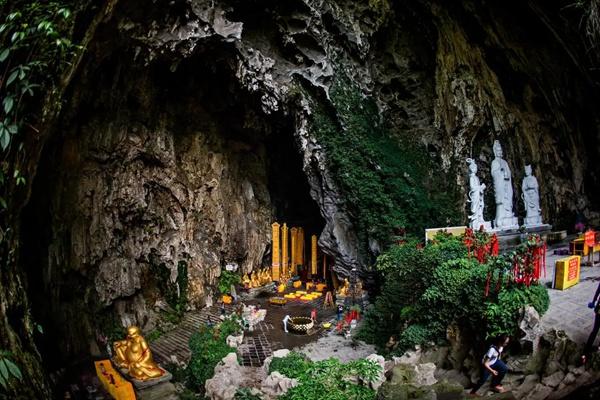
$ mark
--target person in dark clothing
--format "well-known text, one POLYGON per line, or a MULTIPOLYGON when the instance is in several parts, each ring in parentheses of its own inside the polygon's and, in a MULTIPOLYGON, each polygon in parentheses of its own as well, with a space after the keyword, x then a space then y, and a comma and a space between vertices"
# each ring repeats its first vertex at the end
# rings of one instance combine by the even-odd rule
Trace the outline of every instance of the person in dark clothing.
POLYGON ((504 362, 500 359, 503 351, 509 342, 509 338, 506 336, 500 336, 488 350, 482 360, 482 367, 481 376, 479 380, 472 389, 470 393, 472 395, 477 395, 477 392, 483 385, 486 382, 490 375, 493 375, 491 386, 491 390, 500 393, 504 392, 504 389, 501 385, 502 380, 508 371, 508 368, 504 362))
POLYGON ((585 346, 582 358, 585 363, 585 357, 591 352, 593 344, 600 329, 600 302, 597 301, 600 295, 600 284, 599 284, 594 296, 592 302, 588 303, 588 307, 594 310, 595 318, 593 327, 585 346))

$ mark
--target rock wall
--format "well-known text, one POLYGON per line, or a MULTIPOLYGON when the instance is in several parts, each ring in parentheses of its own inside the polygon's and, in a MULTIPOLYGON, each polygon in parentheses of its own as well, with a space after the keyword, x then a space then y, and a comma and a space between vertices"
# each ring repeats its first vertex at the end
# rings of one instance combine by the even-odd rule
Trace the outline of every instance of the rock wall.
MULTIPOLYGON (((307 190, 325 223, 318 242, 335 261, 336 271, 345 276, 353 266, 365 271, 380 247, 367 238, 371 254, 363 254, 351 205, 339 183, 339 171, 333 171, 311 122, 314 112, 309 97, 321 104, 334 119, 341 111, 330 101, 329 90, 335 77, 344 75, 368 97, 377 100, 382 121, 393 138, 413 140, 438 165, 430 174, 444 177, 464 195, 466 182, 466 156, 478 159, 481 180, 491 188, 489 168, 493 138, 501 140, 517 187, 525 164, 532 163, 540 185, 544 220, 570 229, 577 214, 598 222, 599 155, 598 84, 579 38, 554 3, 512 1, 499 6, 467 0, 452 5, 439 1, 385 1, 297 0, 282 2, 267 0, 160 0, 153 2, 121 2, 99 28, 65 99, 60 121, 44 151, 35 180, 32 198, 23 217, 23 254, 37 315, 54 314, 65 344, 79 343, 74 353, 84 351, 80 333, 93 334, 95 321, 77 317, 91 308, 114 306, 124 321, 151 326, 151 306, 158 297, 153 266, 165 265, 175 283, 179 261, 188 263, 190 304, 201 306, 225 263, 236 262, 245 272, 268 257, 270 221, 281 214, 273 204, 297 193, 279 193, 274 200, 269 175, 274 149, 269 144, 274 135, 293 142, 308 184, 307 190)), ((458 202, 453 209, 466 217, 464 203, 458 202)), ((339 130, 351 135, 351 127, 339 123, 339 130)))

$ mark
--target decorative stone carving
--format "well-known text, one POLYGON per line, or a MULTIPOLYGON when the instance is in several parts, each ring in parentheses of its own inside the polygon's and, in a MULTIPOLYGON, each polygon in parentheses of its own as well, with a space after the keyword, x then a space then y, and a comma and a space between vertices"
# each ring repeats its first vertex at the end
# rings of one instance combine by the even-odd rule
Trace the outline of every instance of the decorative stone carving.
POLYGON ((522 182, 522 199, 523 199, 526 212, 526 216, 524 220, 524 225, 527 227, 539 226, 543 224, 542 220, 540 204, 539 203, 539 186, 536 177, 532 175, 532 169, 531 165, 525 165, 525 176, 522 182))
POLYGON ((493 145, 493 149, 495 157, 491 165, 491 173, 493 178, 495 195, 496 211, 496 217, 494 221, 495 228, 501 230, 518 229, 518 219, 514 216, 513 209, 513 193, 511 171, 509 165, 503 158, 502 148, 499 141, 495 140, 493 145))
POLYGON ((479 229, 482 225, 486 231, 491 229, 491 225, 489 221, 485 221, 483 216, 484 204, 484 192, 486 185, 480 182, 479 178, 477 176, 477 166, 474 160, 470 158, 466 160, 469 165, 469 182, 470 188, 468 201, 470 205, 471 214, 469 216, 469 226, 474 229, 479 229))

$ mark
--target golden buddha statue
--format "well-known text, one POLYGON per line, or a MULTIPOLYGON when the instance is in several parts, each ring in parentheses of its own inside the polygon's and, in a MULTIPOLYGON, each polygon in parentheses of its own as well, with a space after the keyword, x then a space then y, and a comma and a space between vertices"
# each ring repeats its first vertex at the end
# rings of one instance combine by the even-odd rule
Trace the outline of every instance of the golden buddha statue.
POLYGON ((251 286, 251 281, 249 275, 250 274, 244 274, 242 281, 243 286, 246 288, 252 287, 251 286))
POLYGON ((338 296, 347 296, 348 294, 349 286, 349 282, 348 278, 345 278, 345 280, 343 286, 340 287, 338 291, 338 296))
POLYGON ((265 268, 262 270, 261 277, 261 284, 264 285, 270 283, 271 280, 270 275, 267 268, 265 268))
POLYGON ((255 288, 260 286, 260 282, 256 272, 254 270, 251 275, 251 282, 250 286, 251 288, 255 288))
POLYGON ((160 377, 165 373, 153 360, 150 349, 146 341, 141 335, 139 327, 135 326, 130 326, 127 330, 127 336, 125 340, 117 341, 113 343, 114 355, 114 363, 121 368, 127 369, 130 376, 136 379, 144 381, 160 377))

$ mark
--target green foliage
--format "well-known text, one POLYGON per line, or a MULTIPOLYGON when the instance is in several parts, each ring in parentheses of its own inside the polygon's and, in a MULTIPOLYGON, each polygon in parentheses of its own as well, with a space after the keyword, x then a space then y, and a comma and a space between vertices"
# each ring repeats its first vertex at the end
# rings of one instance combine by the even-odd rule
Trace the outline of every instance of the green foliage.
POLYGON ((251 389, 249 388, 240 388, 236 391, 235 395, 234 400, 262 400, 261 396, 257 394, 253 394, 251 389))
POLYGON ((269 374, 276 371, 290 378, 297 379, 303 374, 305 374, 307 369, 311 362, 303 354, 296 352, 291 352, 285 357, 278 357, 273 359, 269 366, 269 374))
POLYGON ((434 335, 430 329, 422 325, 418 324, 410 325, 401 333, 398 341, 398 345, 395 351, 401 354, 408 350, 413 349, 416 345, 420 345, 429 341, 434 335))
POLYGON ((170 362, 165 365, 164 366, 165 369, 172 374, 173 378, 172 381, 176 383, 178 382, 182 383, 186 382, 187 377, 187 373, 185 369, 185 368, 178 364, 170 362))
POLYGON ((164 297, 167 303, 173 310, 173 312, 164 314, 165 318, 171 322, 178 323, 183 315, 187 305, 188 278, 187 263, 184 261, 179 261, 177 265, 178 274, 175 282, 171 282, 171 271, 164 263, 158 264, 151 264, 152 270, 156 278, 156 282, 160 292, 164 297))
POLYGON ((485 311, 485 317, 488 324, 487 337, 495 337, 503 334, 514 335, 518 329, 517 320, 521 308, 527 305, 533 306, 540 315, 544 314, 547 310, 549 306, 549 298, 548 293, 545 287, 541 285, 533 285, 529 287, 524 286, 520 287, 515 286, 507 290, 501 291, 498 295, 497 302, 489 302, 485 311))
POLYGON ((0 385, 6 390, 10 384, 11 380, 16 379, 20 381, 23 379, 20 368, 11 360, 11 353, 9 352, 0 350, 0 385))
POLYGON ((312 362, 306 359, 302 354, 291 352, 288 356, 281 358, 275 358, 270 365, 269 372, 277 371, 287 376, 299 380, 299 385, 289 390, 281 399, 286 400, 340 400, 345 399, 368 400, 375 399, 376 392, 364 385, 359 385, 352 383, 350 378, 357 377, 364 382, 372 382, 380 372, 380 366, 372 361, 362 359, 343 364, 339 360, 332 358, 324 361, 312 362))
MULTIPOLYGON (((0 149, 7 152, 25 126, 32 127, 32 108, 39 106, 40 93, 52 86, 79 47, 71 43, 70 39, 73 22, 72 13, 65 1, 33 2, 16 0, 8 3, 2 1, 3 14, 0 23, 0 149)), ((5 190, 10 178, 16 186, 25 185, 26 181, 17 163, 24 158, 22 143, 18 146, 14 146, 17 157, 9 162, 3 164, 0 170, 0 184, 5 190)), ((0 207, 7 208, 7 195, 4 190, 0 198, 0 207)))
POLYGON ((155 341, 162 336, 163 332, 159 329, 156 329, 152 331, 145 335, 145 338, 149 344, 155 341))
POLYGON ((197 389, 203 389, 205 381, 213 376, 215 367, 219 361, 229 353, 234 353, 237 351, 226 344, 226 339, 229 335, 240 331, 241 329, 238 319, 229 319, 214 327, 202 326, 199 331, 193 334, 189 340, 189 344, 192 355, 187 368, 189 382, 197 389))
POLYGON ((219 292, 222 294, 228 294, 231 289, 231 285, 235 285, 240 283, 241 279, 238 273, 226 270, 222 270, 219 280, 218 285, 219 292))
POLYGON ((432 173, 435 169, 427 153, 418 144, 393 137, 380 121, 377 106, 371 98, 364 97, 358 88, 347 79, 338 74, 329 92, 336 114, 330 112, 312 98, 313 115, 311 128, 319 141, 325 145, 330 170, 334 175, 353 215, 364 252, 369 239, 376 239, 385 247, 391 243, 394 231, 397 227, 406 227, 409 232, 421 234, 424 226, 445 225, 455 220, 457 214, 452 192, 440 176, 432 173))
POLYGON ((508 285, 510 261, 514 255, 492 257, 484 264, 479 264, 474 257, 468 257, 461 238, 441 236, 421 250, 413 242, 393 247, 379 258, 376 266, 385 278, 381 293, 365 316, 365 322, 359 333, 359 337, 368 342, 376 344, 382 352, 390 336, 398 336, 398 345, 394 352, 402 353, 418 344, 444 340, 448 326, 456 325, 480 339, 505 333, 511 335, 516 334, 520 308, 530 303, 541 315, 548 309, 549 300, 546 288, 541 285, 533 285, 529 288, 513 284, 508 285), (485 296, 488 277, 490 287, 489 296, 485 296))
POLYGON ((466 257, 467 252, 460 238, 438 236, 436 242, 420 249, 417 242, 412 241, 400 246, 393 246, 377 259, 376 268, 385 278, 380 295, 365 315, 365 320, 357 336, 363 340, 376 344, 381 350, 390 336, 396 335, 417 318, 420 311, 416 306, 423 293, 431 284, 431 278, 438 266, 451 259, 466 257))

